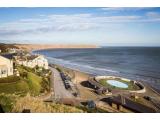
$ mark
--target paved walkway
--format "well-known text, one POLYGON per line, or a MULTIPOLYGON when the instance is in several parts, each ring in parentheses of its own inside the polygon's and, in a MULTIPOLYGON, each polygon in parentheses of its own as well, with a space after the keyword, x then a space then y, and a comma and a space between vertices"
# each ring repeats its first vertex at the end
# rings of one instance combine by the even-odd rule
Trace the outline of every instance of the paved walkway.
POLYGON ((51 97, 51 92, 47 93, 43 95, 42 95, 35 97, 44 101, 49 100, 51 97))
POLYGON ((67 90, 66 90, 63 82, 59 72, 57 69, 50 67, 51 72, 52 70, 51 81, 51 86, 53 89, 54 93, 54 97, 55 99, 66 98, 74 98, 74 96, 67 90))

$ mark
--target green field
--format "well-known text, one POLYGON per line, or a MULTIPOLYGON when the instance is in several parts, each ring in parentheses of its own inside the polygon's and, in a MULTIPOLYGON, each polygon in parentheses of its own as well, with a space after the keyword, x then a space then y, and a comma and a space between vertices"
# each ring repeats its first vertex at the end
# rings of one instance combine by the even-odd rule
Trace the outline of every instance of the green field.
POLYGON ((117 81, 119 81, 128 85, 128 88, 121 88, 114 86, 111 85, 106 82, 108 80, 106 79, 103 79, 99 80, 99 83, 104 86, 108 88, 113 89, 126 90, 138 90, 139 88, 139 87, 135 85, 131 82, 129 82, 117 79, 117 81))

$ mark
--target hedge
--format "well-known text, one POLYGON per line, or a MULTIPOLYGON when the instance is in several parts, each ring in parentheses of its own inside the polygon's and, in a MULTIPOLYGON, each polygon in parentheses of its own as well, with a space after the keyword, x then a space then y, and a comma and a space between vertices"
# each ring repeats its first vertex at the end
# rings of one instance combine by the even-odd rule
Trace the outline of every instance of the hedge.
POLYGON ((0 83, 9 83, 16 82, 20 80, 20 77, 18 76, 11 75, 13 76, 3 77, 5 78, 0 78, 0 83))

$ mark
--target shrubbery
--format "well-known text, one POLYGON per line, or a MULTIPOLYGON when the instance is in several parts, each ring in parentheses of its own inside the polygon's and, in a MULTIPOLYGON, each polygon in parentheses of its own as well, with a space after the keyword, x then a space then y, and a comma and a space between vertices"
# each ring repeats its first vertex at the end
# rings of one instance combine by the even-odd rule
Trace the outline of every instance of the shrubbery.
POLYGON ((20 76, 25 79, 27 79, 27 77, 28 73, 24 71, 22 72, 20 72, 20 76))
POLYGON ((41 91, 40 92, 42 93, 51 91, 50 90, 50 79, 48 78, 43 78, 41 84, 41 91))
POLYGON ((14 104, 15 104, 16 100, 17 100, 18 96, 13 94, 11 95, 12 94, 7 94, 1 93, 0 96, 0 103, 2 107, 2 108, 4 111, 5 112, 11 112, 12 109, 14 104))
POLYGON ((22 68, 29 72, 34 72, 34 69, 28 67, 22 66, 22 68))

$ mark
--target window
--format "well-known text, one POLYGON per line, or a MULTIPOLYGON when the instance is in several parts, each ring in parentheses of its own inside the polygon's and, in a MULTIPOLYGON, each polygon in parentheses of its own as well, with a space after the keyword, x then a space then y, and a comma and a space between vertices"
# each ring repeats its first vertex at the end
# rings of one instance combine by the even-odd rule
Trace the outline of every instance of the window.
POLYGON ((1 74, 6 74, 7 70, 3 69, 1 70, 1 74))

